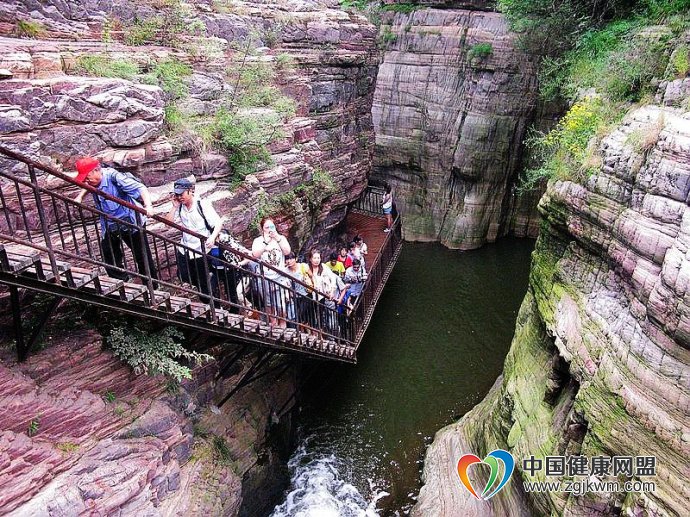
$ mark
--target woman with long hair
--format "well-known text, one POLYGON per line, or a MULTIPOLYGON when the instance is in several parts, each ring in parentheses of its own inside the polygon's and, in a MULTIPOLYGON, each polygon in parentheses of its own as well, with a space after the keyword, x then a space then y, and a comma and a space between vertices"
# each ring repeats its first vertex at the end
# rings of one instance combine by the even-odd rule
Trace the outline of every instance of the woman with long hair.
POLYGON ((314 248, 309 252, 308 259, 308 267, 305 273, 305 278, 307 282, 314 290, 312 294, 313 298, 317 303, 315 314, 316 326, 323 330, 332 334, 338 334, 337 304, 339 291, 343 290, 345 286, 339 276, 335 274, 328 268, 323 265, 321 259, 321 254, 318 249, 314 248))
POLYGON ((285 255, 291 252, 291 247, 286 237, 279 233, 273 220, 267 216, 261 219, 260 226, 262 233, 259 237, 255 238, 252 245, 252 256, 271 266, 276 269, 262 267, 264 275, 262 291, 265 310, 269 315, 269 324, 286 327, 286 303, 282 287, 286 281, 285 277, 278 270, 285 268, 285 255))

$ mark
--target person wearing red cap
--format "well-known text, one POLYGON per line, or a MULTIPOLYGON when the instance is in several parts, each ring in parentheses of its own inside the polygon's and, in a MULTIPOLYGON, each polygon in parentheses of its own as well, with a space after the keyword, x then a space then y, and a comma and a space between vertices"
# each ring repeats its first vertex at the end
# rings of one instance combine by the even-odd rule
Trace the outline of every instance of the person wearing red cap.
MULTIPOLYGON (((103 260, 114 268, 105 267, 109 276, 124 280, 129 280, 129 274, 124 270, 124 245, 128 246, 132 252, 140 274, 145 274, 145 265, 147 260, 151 277, 157 280, 157 274, 147 238, 142 239, 137 226, 138 217, 142 227, 146 224, 146 217, 137 213, 133 210, 115 202, 106 199, 94 193, 93 197, 96 208, 108 216, 100 215, 101 245, 103 260)), ((75 166, 77 173, 75 180, 80 183, 88 185, 114 197, 141 207, 140 198, 148 216, 153 214, 151 198, 148 188, 130 173, 123 173, 114 169, 102 166, 97 158, 85 157, 76 161, 75 166)), ((81 203, 87 191, 83 188, 74 200, 81 203)))

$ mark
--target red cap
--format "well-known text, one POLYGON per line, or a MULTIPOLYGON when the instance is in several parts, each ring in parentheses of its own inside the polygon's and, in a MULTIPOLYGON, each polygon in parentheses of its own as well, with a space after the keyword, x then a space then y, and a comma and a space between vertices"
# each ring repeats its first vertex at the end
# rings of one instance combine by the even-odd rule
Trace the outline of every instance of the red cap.
POLYGON ((99 160, 91 157, 84 157, 77 160, 75 164, 75 167, 78 173, 75 179, 78 182, 83 183, 86 177, 89 173, 95 169, 100 166, 99 160))

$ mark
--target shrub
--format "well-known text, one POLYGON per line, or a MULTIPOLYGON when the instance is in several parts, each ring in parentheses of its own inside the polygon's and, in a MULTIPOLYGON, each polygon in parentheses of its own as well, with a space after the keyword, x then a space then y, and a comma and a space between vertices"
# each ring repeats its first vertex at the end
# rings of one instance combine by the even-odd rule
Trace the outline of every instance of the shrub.
POLYGON ((639 153, 646 154, 656 145, 665 126, 665 120, 662 113, 656 121, 656 122, 644 128, 631 132, 627 139, 626 143, 630 145, 639 153))
POLYGON ((275 61, 276 70, 280 72, 291 70, 294 66, 294 61, 291 55, 285 53, 281 53, 276 56, 275 61))
POLYGON ((134 24, 125 30, 124 39, 126 44, 135 46, 144 45, 156 41, 157 35, 162 25, 162 20, 157 17, 142 20, 135 18, 134 24))
POLYGON ((366 10, 369 4, 369 0, 340 0, 340 4, 344 9, 353 8, 362 11, 366 10))
POLYGON ((35 436, 39 431, 40 427, 40 415, 38 415, 32 419, 28 424, 27 433, 29 437, 35 436))
POLYGON ((16 31, 17 36, 22 37, 35 38, 39 37, 45 33, 45 29, 41 23, 35 21, 27 20, 19 20, 16 24, 15 33, 16 31))
POLYGON ((137 374, 145 373, 149 375, 165 375, 178 381, 191 378, 190 368, 179 363, 179 358, 193 363, 210 360, 212 356, 185 350, 179 342, 183 336, 175 329, 168 327, 159 332, 154 333, 145 331, 136 326, 120 326, 112 329, 108 338, 108 342, 116 356, 121 360, 131 366, 137 374))
POLYGON ((99 55, 80 56, 77 60, 76 70, 80 73, 87 75, 99 77, 118 78, 133 80, 140 70, 138 65, 130 61, 119 59, 114 59, 104 54, 97 54, 99 55))
POLYGON ((583 170, 582 165, 586 160, 592 149, 589 142, 597 133, 603 124, 610 121, 601 99, 587 98, 575 103, 567 113, 549 133, 532 132, 526 142, 541 165, 526 171, 522 188, 530 189, 536 186, 543 178, 572 179, 579 173, 586 173, 592 171, 583 170))
POLYGON ((672 73, 675 78, 684 78, 690 70, 690 53, 688 47, 685 45, 680 45, 674 52, 671 57, 672 73))
POLYGON ((390 26, 386 25, 381 30, 379 33, 378 40, 379 47, 382 49, 385 49, 397 40, 397 36, 392 30, 390 26))
POLYGON ((489 43, 479 43, 472 46, 468 52, 468 57, 470 61, 479 61, 484 59, 491 55, 493 51, 493 46, 489 43))
POLYGON ((170 100, 176 100, 185 97, 188 93, 188 86, 184 78, 191 76, 193 70, 190 66, 175 59, 169 59, 157 63, 149 73, 144 76, 143 81, 149 84, 156 84, 161 87, 170 100))
POLYGON ((232 457, 231 451, 229 447, 225 438, 215 435, 212 440, 213 448, 216 456, 219 461, 223 463, 227 463, 231 461, 232 457))
POLYGON ((418 4, 406 2, 401 3, 386 4, 381 7, 385 11, 390 11, 392 12, 409 14, 422 7, 418 4))
POLYGON ((182 128, 184 118, 181 112, 178 107, 174 104, 169 104, 164 107, 164 122, 168 131, 175 132, 182 128))
POLYGON ((241 112, 234 112, 222 109, 217 112, 212 128, 212 133, 219 144, 228 154, 230 164, 236 174, 241 178, 271 164, 271 158, 266 146, 270 142, 284 136, 281 121, 277 114, 270 112, 255 113, 241 112))

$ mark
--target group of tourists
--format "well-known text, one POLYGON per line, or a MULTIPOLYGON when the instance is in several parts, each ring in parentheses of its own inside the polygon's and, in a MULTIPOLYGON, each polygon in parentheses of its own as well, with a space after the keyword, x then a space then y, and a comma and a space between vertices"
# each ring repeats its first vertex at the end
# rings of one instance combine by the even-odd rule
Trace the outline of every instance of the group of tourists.
MULTIPOLYGON (((363 292, 367 277, 366 262, 367 246, 359 236, 355 236, 350 243, 324 257, 318 248, 310 249, 303 262, 299 262, 286 237, 280 234, 273 220, 267 216, 260 221, 260 233, 248 249, 223 230, 224 217, 219 216, 212 204, 196 195, 195 182, 183 178, 174 182, 170 209, 164 217, 195 234, 184 232, 176 253, 177 275, 181 282, 196 286, 202 301, 208 302, 211 296, 219 297, 221 286, 225 291, 231 312, 239 313, 241 309, 263 311, 272 325, 283 327, 287 326, 311 332, 318 327, 335 334, 346 334, 344 320, 363 292), (239 250, 243 254, 234 254, 227 249, 239 250), (218 246, 219 241, 225 244, 224 249, 218 246), (193 234, 204 236, 203 241, 193 234)), ((156 282, 159 278, 147 238, 141 231, 146 223, 146 217, 119 203, 93 193, 95 207, 104 215, 100 215, 101 249, 108 276, 128 281, 131 277, 124 266, 124 245, 130 248, 140 275, 149 276, 156 282)), ((75 179, 113 197, 143 208, 147 216, 153 215, 151 196, 146 186, 134 176, 102 165, 96 158, 81 158, 76 163, 77 174, 75 179)), ((392 195, 389 187, 381 205, 387 217, 386 232, 391 230, 392 195)), ((82 189, 75 199, 81 203, 88 190, 82 189)))

